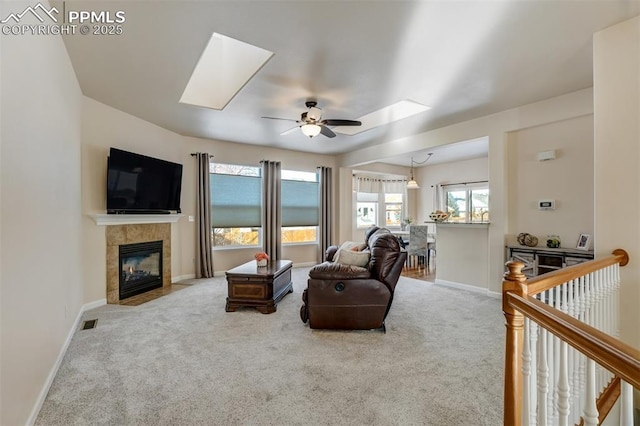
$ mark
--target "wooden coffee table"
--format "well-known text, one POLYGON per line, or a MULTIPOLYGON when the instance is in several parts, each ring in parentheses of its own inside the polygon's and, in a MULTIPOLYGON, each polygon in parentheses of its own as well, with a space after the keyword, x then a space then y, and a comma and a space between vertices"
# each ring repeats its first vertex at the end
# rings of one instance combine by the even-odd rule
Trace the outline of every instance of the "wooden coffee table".
POLYGON ((274 313, 277 309, 277 303, 287 294, 293 292, 291 276, 292 261, 286 260, 269 261, 266 267, 258 267, 255 260, 253 260, 226 272, 228 287, 228 296, 226 300, 226 312, 233 312, 239 307, 252 307, 264 314, 274 313))

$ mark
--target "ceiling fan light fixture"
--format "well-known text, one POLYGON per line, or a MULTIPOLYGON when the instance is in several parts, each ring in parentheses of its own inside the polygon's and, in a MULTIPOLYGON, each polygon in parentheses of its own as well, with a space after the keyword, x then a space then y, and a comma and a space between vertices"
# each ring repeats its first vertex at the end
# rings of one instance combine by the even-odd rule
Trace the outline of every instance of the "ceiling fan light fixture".
POLYGON ((321 128, 319 125, 315 124, 305 124, 301 126, 300 127, 302 133, 310 138, 312 138, 316 136, 321 133, 321 128))
POLYGON ((308 118, 314 121, 320 121, 320 120, 322 116, 322 111, 320 108, 314 107, 310 107, 308 111, 307 112, 307 118, 308 118))

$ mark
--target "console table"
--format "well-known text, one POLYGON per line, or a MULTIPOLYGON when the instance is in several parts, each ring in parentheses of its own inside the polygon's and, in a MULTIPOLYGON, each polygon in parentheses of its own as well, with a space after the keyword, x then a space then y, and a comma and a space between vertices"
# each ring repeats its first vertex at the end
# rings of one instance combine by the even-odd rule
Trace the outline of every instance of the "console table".
POLYGON ((233 312, 239 307, 252 307, 264 314, 274 313, 277 309, 277 303, 287 294, 293 292, 291 276, 292 261, 286 260, 269 261, 266 267, 258 267, 255 259, 226 272, 228 287, 228 296, 226 300, 226 312, 233 312))
POLYGON ((527 247, 525 246, 507 246, 508 256, 509 260, 516 260, 522 262, 525 266, 522 271, 528 279, 548 272, 588 261, 594 259, 594 252, 568 248, 527 247))

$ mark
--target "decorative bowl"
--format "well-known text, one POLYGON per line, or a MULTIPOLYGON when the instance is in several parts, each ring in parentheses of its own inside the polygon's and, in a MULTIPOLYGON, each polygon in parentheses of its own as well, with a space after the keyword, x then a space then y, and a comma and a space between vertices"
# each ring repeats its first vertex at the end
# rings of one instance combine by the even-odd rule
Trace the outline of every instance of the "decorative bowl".
POLYGON ((442 222, 447 219, 450 215, 450 213, 446 212, 432 212, 429 216, 433 221, 438 222, 442 222))
POLYGON ((538 238, 535 236, 531 234, 527 233, 521 233, 517 235, 517 240, 520 245, 528 246, 529 247, 533 247, 537 246, 538 242, 538 238))

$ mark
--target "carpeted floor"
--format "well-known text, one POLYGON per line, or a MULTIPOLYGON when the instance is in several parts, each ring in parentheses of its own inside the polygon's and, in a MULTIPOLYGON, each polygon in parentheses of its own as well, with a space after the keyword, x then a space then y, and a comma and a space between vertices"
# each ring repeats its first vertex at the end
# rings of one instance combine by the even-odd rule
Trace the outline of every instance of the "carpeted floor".
POLYGON ((38 418, 36 425, 485 425, 492 426, 502 424, 502 399, 504 327, 499 299, 401 277, 396 290, 394 302, 386 321, 387 332, 371 331, 344 332, 311 330, 299 320, 300 294, 306 286, 307 268, 293 269, 294 291, 281 301, 276 312, 267 316, 246 308, 227 314, 224 309, 227 289, 225 277, 193 281, 190 287, 136 307, 109 305, 86 312, 83 319, 98 318, 97 328, 76 332, 38 418))

